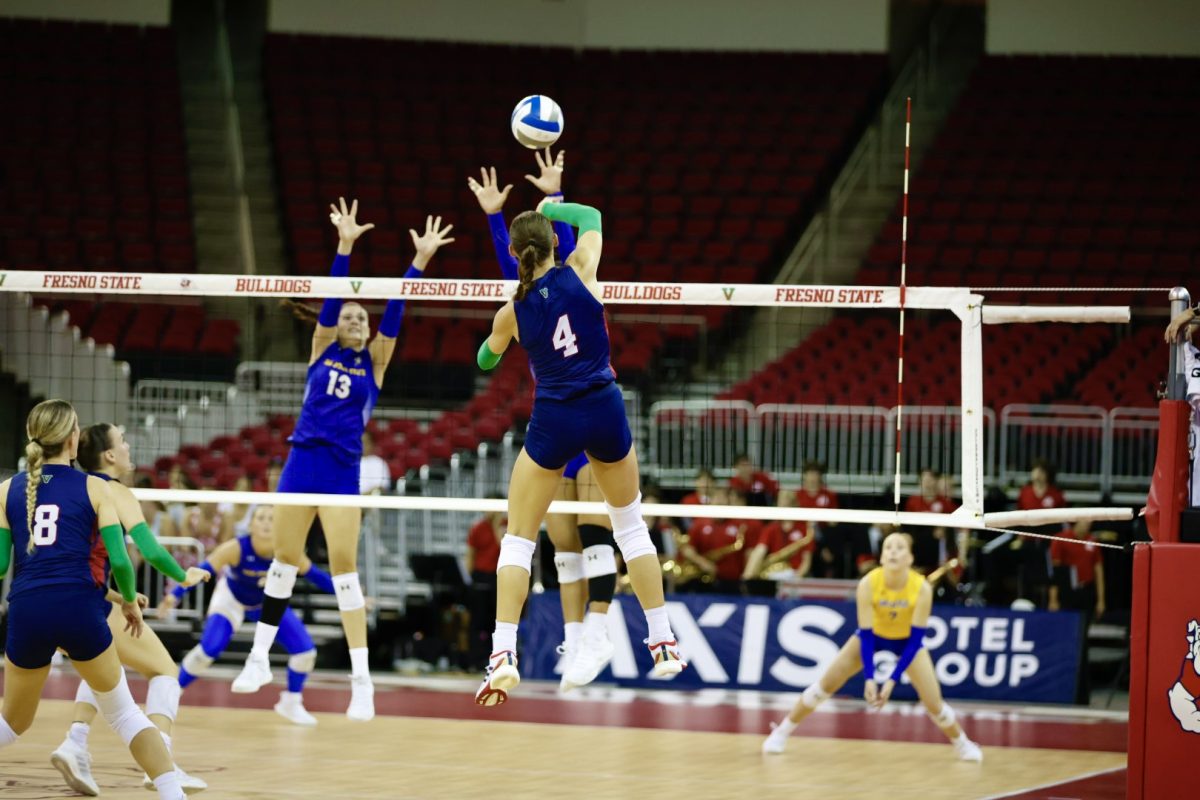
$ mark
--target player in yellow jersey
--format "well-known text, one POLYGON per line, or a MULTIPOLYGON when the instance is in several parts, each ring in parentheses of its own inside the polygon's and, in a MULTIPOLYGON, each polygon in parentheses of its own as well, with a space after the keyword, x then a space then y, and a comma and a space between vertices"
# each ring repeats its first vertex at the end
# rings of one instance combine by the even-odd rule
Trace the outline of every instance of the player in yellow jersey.
POLYGON ((953 745, 960 761, 982 761, 981 748, 968 738, 956 719, 955 711, 943 700, 932 660, 922 643, 932 605, 932 591, 924 577, 910 568, 913 562, 912 539, 908 534, 894 533, 885 538, 881 555, 881 566, 871 571, 859 581, 856 593, 859 630, 846 643, 819 680, 804 691, 789 715, 776 725, 762 746, 764 753, 783 753, 788 737, 799 723, 863 668, 867 669, 864 696, 869 706, 878 709, 884 707, 901 675, 907 674, 928 714, 953 745), (879 649, 896 654, 898 662, 881 687, 876 680, 874 654, 879 649))

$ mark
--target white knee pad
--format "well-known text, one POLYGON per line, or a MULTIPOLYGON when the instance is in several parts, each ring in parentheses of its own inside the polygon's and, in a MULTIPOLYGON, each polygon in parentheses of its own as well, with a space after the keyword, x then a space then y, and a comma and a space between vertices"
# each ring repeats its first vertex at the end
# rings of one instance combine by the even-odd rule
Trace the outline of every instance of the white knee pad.
POLYGON ((93 692, 91 688, 86 682, 81 680, 75 696, 75 702, 85 704, 98 709, 98 706, 93 692))
POLYGON ((174 722, 177 715, 182 691, 177 678, 172 676, 159 675, 149 681, 145 710, 147 715, 154 714, 164 716, 174 722))
POLYGON ((583 549, 583 567, 584 575, 588 578, 599 577, 616 574, 617 568, 614 548, 609 545, 594 545, 583 549))
POLYGON ((555 564, 559 585, 574 583, 583 580, 585 576, 584 565, 584 557, 581 553, 557 552, 555 556, 555 564))
POLYGON ((956 714, 951 706, 943 701, 942 707, 941 711, 936 714, 929 713, 930 719, 940 728, 945 728, 953 725, 956 721, 956 714))
POLYGON ((531 574, 531 567, 536 545, 534 541, 512 534, 507 534, 502 538, 497 567, 497 574, 501 568, 509 566, 517 567, 531 574))
POLYGON ((365 607, 365 601, 362 591, 358 573, 352 572, 332 576, 339 610, 344 612, 357 610, 365 607))
POLYGON ((289 670, 298 673, 306 674, 311 673, 315 666, 317 652, 315 648, 304 652, 290 656, 287 665, 289 670))
POLYGON ((298 572, 298 567, 274 559, 271 563, 264 588, 265 595, 278 599, 287 599, 291 597, 298 572))
POLYGON ((656 556, 657 552, 641 513, 641 493, 629 506, 618 508, 605 503, 613 526, 613 536, 627 564, 636 558, 648 555, 656 556))
POLYGON ((199 676, 205 673, 213 663, 214 659, 206 654, 200 645, 196 645, 193 649, 188 652, 183 659, 181 664, 184 669, 192 675, 199 676))
POLYGON ((108 692, 94 692, 99 710, 110 726, 124 742, 127 747, 136 736, 146 729, 155 729, 154 725, 136 704, 129 689, 123 670, 120 681, 114 689, 108 692))
POLYGON ((829 699, 830 694, 821 689, 818 683, 813 683, 802 693, 801 698, 804 705, 811 709, 816 709, 820 704, 829 699))

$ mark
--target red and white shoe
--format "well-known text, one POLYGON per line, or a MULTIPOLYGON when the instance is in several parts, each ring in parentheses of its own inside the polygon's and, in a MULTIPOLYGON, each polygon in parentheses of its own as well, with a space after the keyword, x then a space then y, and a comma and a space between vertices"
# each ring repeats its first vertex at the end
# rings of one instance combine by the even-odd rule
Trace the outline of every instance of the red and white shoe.
POLYGON ((502 651, 491 655, 485 678, 475 695, 475 703, 484 706, 496 706, 504 703, 508 698, 508 693, 520 683, 520 677, 517 665, 517 655, 511 651, 502 651))
POLYGON ((669 641, 650 644, 647 639, 648 647, 654 660, 654 666, 652 672, 653 676, 664 677, 677 675, 685 669, 687 665, 683 659, 676 641, 669 641))

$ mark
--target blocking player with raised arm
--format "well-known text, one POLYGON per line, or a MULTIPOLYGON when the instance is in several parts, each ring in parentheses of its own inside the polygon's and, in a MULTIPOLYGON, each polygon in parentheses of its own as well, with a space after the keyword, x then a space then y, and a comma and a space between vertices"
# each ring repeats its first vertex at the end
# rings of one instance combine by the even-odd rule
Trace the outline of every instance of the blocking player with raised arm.
MULTIPOLYGON (((591 683, 611 660, 615 649, 607 633, 606 618, 617 584, 617 569, 611 523, 605 515, 578 515, 548 514, 545 519, 547 533, 555 548, 555 561, 564 621, 564 644, 559 648, 565 659, 560 688, 565 691, 591 683)), ((493 168, 480 170, 480 180, 468 178, 468 185, 487 216, 493 244, 503 277, 509 280, 519 280, 518 261, 511 253, 508 229, 502 210, 513 185, 501 189, 493 168)), ((585 453, 579 452, 566 464, 556 500, 603 501, 585 453)), ((548 198, 561 200, 566 151, 560 150, 556 158, 548 146, 544 152, 534 151, 540 174, 523 176, 548 198)), ((576 239, 572 225, 556 220, 552 224, 557 240, 557 263, 565 263, 575 249, 576 239)))
POLYGON ((866 675, 864 698, 871 707, 878 709, 886 704, 896 684, 906 673, 928 715, 952 744, 959 760, 982 762, 982 751, 964 732, 952 707, 945 703, 931 657, 922 644, 931 610, 933 593, 924 576, 912 569, 913 557, 911 537, 903 533, 892 533, 883 542, 880 565, 859 580, 856 592, 858 630, 842 647, 833 661, 818 680, 804 691, 792 710, 774 729, 762 745, 763 753, 776 754, 784 752, 788 738, 797 725, 862 669, 866 675), (875 651, 888 651, 897 657, 895 667, 881 686, 876 682, 875 651))
POLYGON ((8 597, 9 607, 4 669, 4 694, 0 712, 0 750, 12 744, 32 725, 55 650, 62 648, 92 689, 100 711, 153 782, 161 800, 182 800, 185 796, 161 733, 133 701, 106 619, 111 608, 102 590, 108 576, 96 574, 92 553, 96 538, 103 542, 122 598, 121 612, 128 629, 137 636, 144 626, 119 516, 105 481, 73 469, 80 436, 77 416, 69 402, 55 399, 37 404, 26 419, 28 470, 0 483, 0 575, 16 560, 8 597))
MULTIPOLYGON (((270 506, 258 506, 253 509, 248 533, 220 545, 199 568, 218 578, 209 606, 200 643, 186 654, 181 665, 179 682, 184 689, 206 672, 225 649, 243 621, 257 622, 264 599, 263 582, 267 576, 274 551, 272 528, 274 509, 270 506)), ((277 713, 297 725, 315 726, 318 720, 304 708, 302 696, 303 687, 316 662, 316 648, 300 617, 290 608, 281 618, 277 640, 288 653, 287 684, 274 708, 277 713)), ((304 556, 297 573, 322 592, 334 594, 335 588, 331 577, 304 556)), ((177 586, 159 607, 159 615, 168 613, 190 589, 177 586)))
POLYGON ((685 666, 668 621, 658 556, 641 511, 639 471, 622 395, 610 362, 610 347, 597 273, 602 247, 600 212, 589 206, 543 202, 537 211, 520 214, 509 227, 510 253, 518 259, 520 283, 512 299, 497 312, 491 334, 482 344, 477 358, 482 369, 493 369, 514 338, 526 349, 536 380, 534 404, 524 446, 514 465, 509 488, 509 531, 502 540, 497 572, 497 620, 487 674, 475 696, 480 705, 499 705, 520 682, 516 651, 517 624, 526 599, 537 533, 547 510, 557 492, 565 464, 582 450, 588 454, 634 589, 646 614, 655 675, 677 675, 685 666), (564 266, 556 265, 553 257, 556 240, 551 221, 566 221, 579 229, 578 245, 564 266))
MULTIPOLYGON (((361 304, 331 298, 324 301, 313 335, 305 391, 299 418, 290 440, 293 444, 276 490, 281 493, 320 493, 358 496, 363 432, 375 405, 399 334, 405 301, 389 300, 376 336, 371 340, 368 316, 361 304)), ((231 686, 234 693, 252 693, 273 680, 267 656, 287 608, 300 565, 305 561, 304 544, 314 517, 319 517, 326 537, 337 602, 350 653, 352 698, 346 713, 349 719, 364 721, 374 718, 373 684, 369 675, 365 602, 357 572, 357 554, 361 528, 361 511, 355 507, 278 505, 274 518, 275 555, 266 579, 262 611, 255 630, 254 643, 244 667, 231 686)), ((331 273, 336 277, 349 275, 349 258, 356 240, 374 225, 357 223, 357 201, 348 206, 342 198, 339 206, 331 206, 330 220, 338 231, 339 242, 331 273)), ((455 240, 446 237, 453 226, 442 227, 440 218, 427 217, 424 235, 409 231, 417 253, 405 277, 419 277, 439 248, 455 240)))
MULTIPOLYGON (((118 426, 102 422, 89 426, 81 431, 76 461, 90 475, 106 482, 122 526, 147 561, 159 571, 183 585, 192 586, 209 579, 208 573, 195 568, 184 570, 158 541, 146 523, 142 505, 120 479, 134 471, 129 444, 118 426)), ((107 588, 107 561, 102 543, 97 542, 92 551, 93 569, 103 575, 110 607, 107 619, 121 664, 140 674, 149 681, 144 712, 158 728, 169 751, 172 747, 172 735, 179 707, 180 691, 177 666, 156 633, 147 625, 139 636, 132 636, 124 624, 120 595, 107 588)), ((91 774, 91 758, 88 748, 90 726, 99 710, 93 691, 85 680, 77 688, 73 721, 63 742, 51 755, 51 761, 71 788, 90 796, 99 795, 99 788, 91 774)), ((207 789, 206 782, 177 768, 182 788, 189 794, 207 789)), ((147 788, 154 788, 148 776, 143 777, 147 788)))

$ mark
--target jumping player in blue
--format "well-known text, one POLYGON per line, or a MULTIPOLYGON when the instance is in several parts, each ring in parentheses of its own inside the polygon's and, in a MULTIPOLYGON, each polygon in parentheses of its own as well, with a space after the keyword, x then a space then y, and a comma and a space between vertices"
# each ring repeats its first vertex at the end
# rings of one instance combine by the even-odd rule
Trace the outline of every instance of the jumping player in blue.
MULTIPOLYGON (((258 620, 264 598, 264 584, 274 552, 272 534, 273 510, 272 506, 257 506, 252 513, 249 534, 226 542, 215 549, 200 568, 220 578, 213 593, 200 643, 184 656, 178 682, 184 689, 205 672, 227 647, 233 635, 244 620, 253 622, 258 620)), ((317 719, 304 708, 302 697, 303 686, 316 661, 315 645, 299 616, 290 609, 281 618, 278 640, 289 654, 286 688, 273 710, 293 723, 305 726, 317 726, 317 719)), ((335 587, 330 576, 304 557, 298 574, 324 592, 335 594, 335 587)), ((179 586, 160 604, 159 615, 170 611, 190 588, 179 586)))
POLYGON ((0 749, 12 744, 32 724, 55 649, 62 648, 92 689, 99 710, 149 776, 161 800, 182 800, 186 797, 166 746, 156 727, 133 701, 106 619, 110 609, 103 590, 108 578, 90 559, 95 538, 103 540, 122 599, 121 611, 131 632, 141 633, 143 622, 135 588, 135 579, 118 514, 105 482, 76 470, 70 465, 77 452, 80 434, 76 412, 65 400, 49 400, 36 405, 26 420, 28 470, 0 484, 0 573, 7 571, 15 547, 15 568, 10 588, 3 705, 0 709, 0 749))
POLYGON ((497 312, 491 334, 481 346, 477 359, 482 369, 493 369, 514 338, 525 347, 536 382, 534 405, 523 448, 514 466, 509 489, 508 532, 502 540, 497 572, 497 621, 487 674, 476 694, 476 703, 487 706, 501 704, 520 682, 516 652, 517 627, 527 594, 537 532, 558 487, 566 463, 580 451, 586 451, 613 525, 614 538, 627 564, 632 584, 646 615, 655 676, 675 675, 685 667, 668 621, 658 555, 641 512, 638 465, 622 397, 610 361, 610 348, 601 290, 596 276, 602 249, 600 213, 592 207, 543 201, 537 211, 520 214, 510 226, 510 253, 518 259, 520 283, 514 297, 497 312), (564 266, 556 266, 553 257, 556 240, 551 221, 564 221, 580 229, 577 246, 564 266))
MULTIPOLYGON (((405 301, 389 300, 377 334, 368 346, 370 320, 360 304, 326 298, 316 323, 302 408, 291 441, 293 446, 281 475, 278 492, 358 495, 362 434, 376 402, 400 329, 405 301)), ((265 594, 252 649, 242 671, 232 684, 233 692, 250 694, 272 680, 267 656, 287 607, 300 565, 305 561, 304 544, 314 517, 319 516, 325 533, 336 596, 352 662, 352 697, 346 716, 362 722, 374 718, 373 685, 369 674, 365 605, 357 570, 357 553, 361 524, 361 510, 351 507, 308 507, 279 505, 273 527, 276 553, 265 582, 265 594)), ((348 276, 349 258, 356 238, 375 226, 357 224, 357 200, 348 208, 342 198, 339 207, 331 205, 331 221, 338 230, 339 243, 331 275, 348 276)), ((409 231, 417 252, 405 278, 420 277, 438 248, 455 240, 446 237, 453 226, 441 227, 441 218, 428 217, 424 235, 409 231)))
MULTIPOLYGON (((547 533, 555 549, 555 561, 564 621, 564 642, 560 649, 563 667, 560 688, 565 691, 591 683, 611 660, 615 650, 607 632, 606 616, 615 592, 617 573, 614 542, 608 518, 602 515, 578 515, 548 514, 545 519, 547 533)), ((518 262, 510 252, 508 229, 502 210, 512 186, 500 190, 494 167, 480 170, 481 179, 469 178, 468 185, 487 217, 494 247, 503 278, 518 281, 518 262)), ((566 464, 556 500, 602 501, 585 453, 579 452, 566 464)), ((548 198, 561 199, 566 151, 560 151, 556 158, 548 147, 544 154, 534 151, 540 174, 524 177, 548 198)), ((574 229, 566 222, 553 222, 553 229, 558 239, 557 250, 558 263, 566 262, 576 247, 574 229)))

